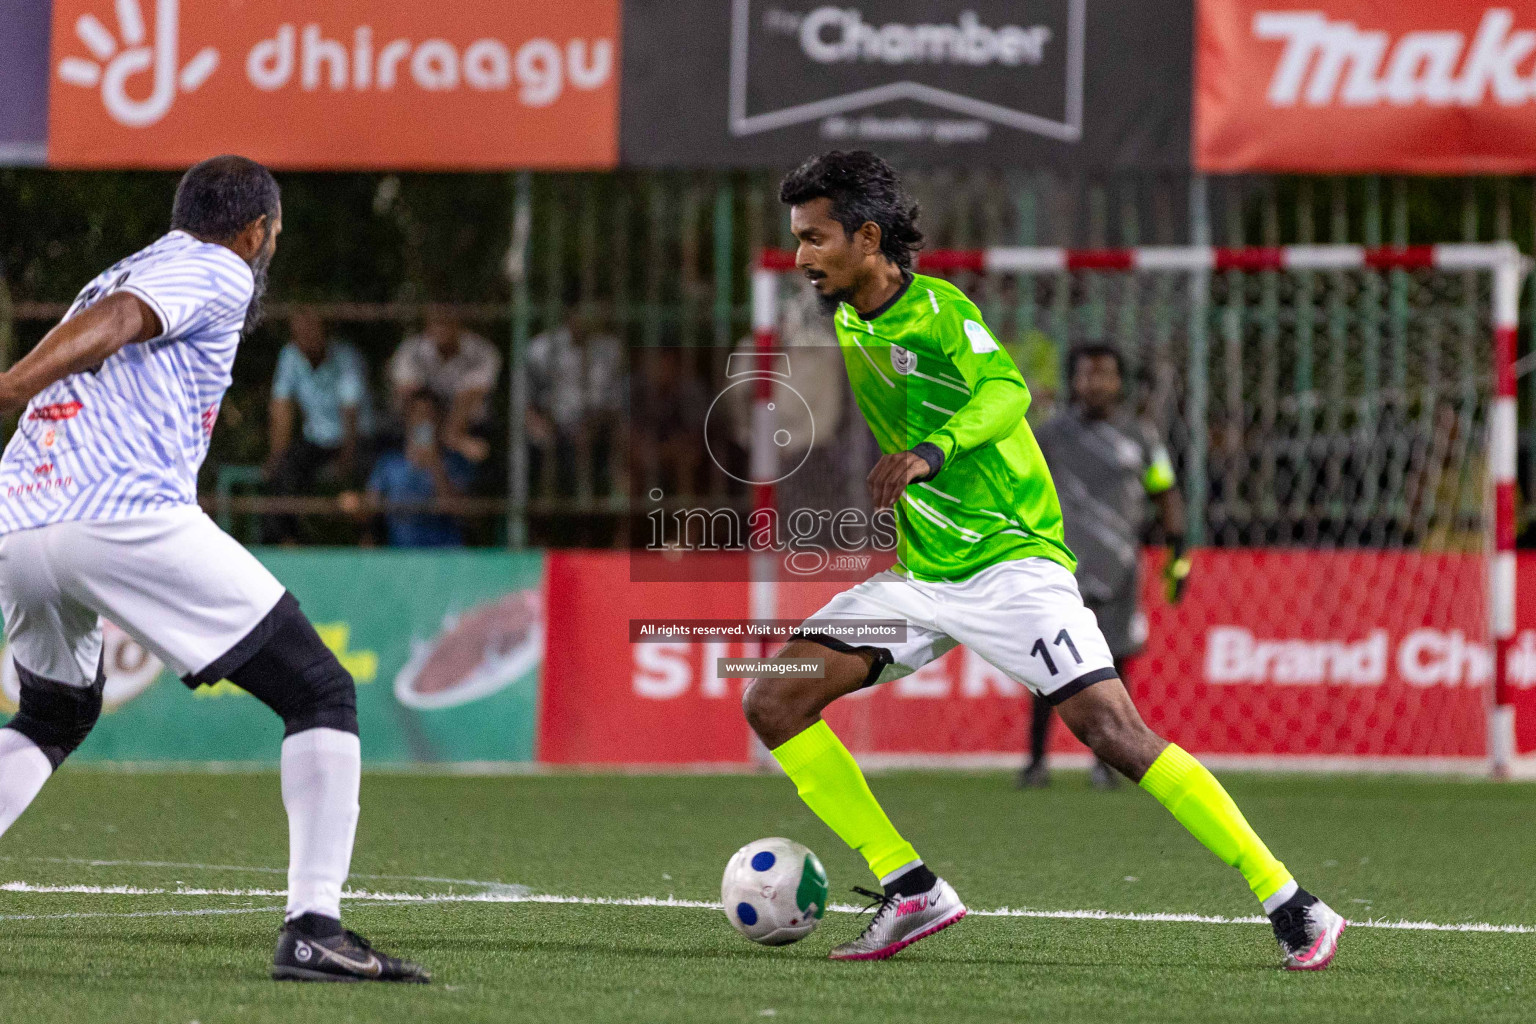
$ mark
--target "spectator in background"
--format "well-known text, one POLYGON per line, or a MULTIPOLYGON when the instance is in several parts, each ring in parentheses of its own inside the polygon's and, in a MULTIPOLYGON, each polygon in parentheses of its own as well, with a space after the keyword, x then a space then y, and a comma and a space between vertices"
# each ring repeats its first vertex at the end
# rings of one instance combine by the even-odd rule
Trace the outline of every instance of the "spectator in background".
POLYGON ((557 492, 563 496, 575 496, 582 481, 590 483, 591 493, 602 496, 611 492, 613 448, 624 408, 623 348, 618 338, 605 329, 605 317, 593 312, 571 312, 562 325, 532 338, 527 346, 526 363, 530 387, 527 432, 530 451, 529 473, 532 480, 542 480, 545 462, 553 460, 557 492))
POLYGON ((432 390, 420 389, 405 401, 405 448, 387 451, 378 458, 369 479, 365 499, 353 494, 344 497, 343 509, 354 512, 382 511, 390 547, 434 547, 459 546, 464 542, 461 527, 455 516, 427 510, 389 510, 390 503, 424 503, 463 495, 473 479, 473 466, 461 453, 446 446, 443 435, 444 407, 432 390))
MULTIPOLYGON (((1154 510, 1170 551, 1164 570, 1165 593, 1171 604, 1180 601, 1192 565, 1185 551, 1185 511, 1168 451, 1152 425, 1137 420, 1124 406, 1124 361, 1118 349, 1106 343, 1087 343, 1072 349, 1067 361, 1071 404, 1035 432, 1060 498, 1067 544, 1079 559, 1075 576, 1085 604, 1094 613, 1113 656, 1118 677, 1130 686, 1125 662, 1141 650, 1147 636, 1146 618, 1140 606, 1140 561, 1144 529, 1154 510)), ((1030 759, 1019 780, 1023 787, 1043 787, 1049 783, 1046 754, 1053 710, 1049 700, 1034 696, 1030 759)), ((1096 788, 1113 788, 1119 781, 1112 768, 1095 759, 1092 780, 1096 788)))
MULTIPOLYGON (((372 430, 367 367, 360 353, 348 343, 331 341, 321 318, 313 311, 299 310, 289 318, 290 340, 280 351, 269 403, 269 452, 263 474, 273 494, 295 495, 313 492, 324 477, 341 486, 356 486, 353 482, 365 469, 365 449, 372 430)), ((278 516, 267 524, 268 543, 294 542, 298 537, 298 522, 294 516, 278 516)))
POLYGON ((488 400, 499 378, 501 356, 488 340, 465 329, 460 321, 445 307, 435 306, 428 310, 422 333, 405 339, 391 358, 389 368, 395 414, 405 418, 408 404, 421 389, 429 390, 446 409, 439 443, 446 449, 455 452, 474 465, 484 461, 489 455, 490 410, 488 400))
POLYGON ((631 396, 632 485, 640 494, 652 487, 660 487, 667 498, 694 496, 703 492, 705 462, 704 426, 712 398, 699 376, 685 363, 678 348, 660 348, 636 353, 639 370, 631 396))

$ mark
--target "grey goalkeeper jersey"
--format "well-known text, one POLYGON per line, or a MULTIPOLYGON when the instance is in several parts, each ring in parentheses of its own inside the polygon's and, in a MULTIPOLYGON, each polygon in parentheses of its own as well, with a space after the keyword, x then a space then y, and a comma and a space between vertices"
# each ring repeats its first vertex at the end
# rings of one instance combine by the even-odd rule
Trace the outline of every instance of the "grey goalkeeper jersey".
POLYGON ((1152 427, 1120 413, 1106 420, 1086 420, 1077 409, 1069 409, 1050 420, 1035 432, 1060 496, 1068 547, 1078 556, 1077 580, 1086 603, 1103 604, 1134 595, 1141 541, 1149 511, 1148 497, 1170 489, 1175 482, 1171 459, 1152 427))

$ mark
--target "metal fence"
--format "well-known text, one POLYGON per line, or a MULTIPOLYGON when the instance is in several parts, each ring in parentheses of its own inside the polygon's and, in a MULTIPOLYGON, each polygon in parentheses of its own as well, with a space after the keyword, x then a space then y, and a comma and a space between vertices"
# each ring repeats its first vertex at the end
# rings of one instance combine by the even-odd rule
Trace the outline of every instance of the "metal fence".
MULTIPOLYGON (((774 173, 623 172, 607 174, 512 175, 498 215, 488 200, 453 231, 402 231, 402 243, 418 247, 392 279, 395 299, 365 303, 325 289, 322 265, 302 295, 357 341, 377 367, 421 312, 427 289, 410 274, 442 273, 462 252, 506 251, 503 274, 475 274, 484 294, 456 294, 468 321, 509 352, 512 372, 497 397, 502 444, 479 495, 480 543, 601 543, 623 513, 624 445, 614 446, 604 468, 583 454, 574 487, 548 470, 535 475, 524 431, 524 410, 542 397, 531 393, 524 358, 529 340, 579 313, 605 324, 630 356, 649 347, 696 346, 723 350, 749 331, 747 280, 752 252, 789 242, 774 173), (573 518, 590 523, 572 536, 573 518)), ((1005 244, 1087 247, 1211 242, 1229 245, 1348 242, 1370 245, 1512 239, 1531 249, 1536 191, 1528 180, 1190 178, 1176 175, 1081 176, 955 168, 911 171, 906 178, 932 245, 961 248, 1005 244)), ((1216 278, 1211 284, 1209 331, 1219 358, 1237 360, 1243 387, 1256 420, 1238 432, 1242 457, 1277 475, 1295 458, 1257 438, 1288 417, 1295 437, 1310 416, 1317 435, 1396 429, 1410 417, 1403 400, 1418 362, 1476 341, 1458 325, 1477 319, 1475 288, 1430 286, 1400 272, 1383 279, 1216 278)), ((1178 305, 1159 281, 1086 276, 1066 287, 1022 288, 969 281, 990 320, 1015 344, 1037 348, 1030 383, 1048 391, 1056 359, 1072 339, 1106 334, 1134 351, 1177 334, 1178 305)), ((212 493, 223 469, 258 462, 265 381, 284 332, 275 325, 259 336, 230 403, 245 424, 223 423, 203 486, 212 493)), ((1261 498, 1212 488, 1212 538, 1231 543, 1308 539, 1278 523, 1261 498)), ((0 279, 0 343, 0 360, 32 343, 61 310, 65 294, 40 295, 0 279)), ((413 193, 383 176, 330 176, 305 186, 323 193, 332 180, 370 178, 375 207, 397 217, 413 193)), ((1536 379, 1522 380, 1522 479, 1536 480, 1536 379)), ((1363 496, 1374 492, 1357 460, 1338 453, 1323 458, 1323 479, 1353 480, 1363 496)), ((1381 517, 1375 511, 1344 531, 1361 543, 1388 543, 1407 527, 1365 527, 1381 517)), ((1446 376, 1481 372, 1477 358, 1438 362, 1439 387, 1470 387, 1446 376)), ((284 243, 313 248, 302 219, 290 218, 284 243)), ((438 199, 420 208, 451 219, 453 206, 438 199)), ((1528 289, 1525 323, 1536 319, 1536 299, 1528 289)), ((1225 438, 1212 438, 1212 452, 1231 452, 1225 438)), ((1521 520, 1530 524, 1536 503, 1525 502, 1521 520)))

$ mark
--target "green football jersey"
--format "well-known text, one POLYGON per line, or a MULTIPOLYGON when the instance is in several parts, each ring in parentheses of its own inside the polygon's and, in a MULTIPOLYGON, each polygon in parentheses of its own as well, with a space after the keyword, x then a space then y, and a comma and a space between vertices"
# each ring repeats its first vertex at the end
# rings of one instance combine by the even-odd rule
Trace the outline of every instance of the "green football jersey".
POLYGON ((1031 394, 1013 361, 986 326, 977 307, 955 286, 941 279, 913 274, 901 293, 866 320, 846 302, 834 313, 835 328, 856 401, 883 452, 889 455, 929 441, 944 452, 943 466, 934 480, 908 485, 896 503, 898 572, 926 581, 959 581, 1000 562, 1031 557, 1046 557, 1073 571, 1076 559, 1065 543, 1060 505, 1047 465, 1026 419, 1031 394))

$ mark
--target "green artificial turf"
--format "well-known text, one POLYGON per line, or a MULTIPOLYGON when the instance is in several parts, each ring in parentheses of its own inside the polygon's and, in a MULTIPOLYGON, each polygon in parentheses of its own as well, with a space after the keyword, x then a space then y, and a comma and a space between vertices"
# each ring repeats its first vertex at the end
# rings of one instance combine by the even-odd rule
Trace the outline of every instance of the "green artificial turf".
MULTIPOLYGON (((828 963, 825 951, 860 928, 855 915, 831 912, 815 935, 790 948, 762 949, 737 936, 717 909, 524 903, 347 901, 347 922, 387 950, 423 960, 437 975, 431 987, 274 985, 265 976, 283 898, 250 890, 282 890, 287 838, 275 774, 129 774, 65 768, 0 844, 0 881, 33 885, 237 890, 237 895, 0 892, 0 1020, 33 1022, 534 1021, 1341 1021, 1530 1020, 1536 1011, 1536 935, 1351 928, 1333 969, 1318 975, 1284 974, 1266 925, 974 917, 882 964, 828 963)), ((367 775, 352 885, 374 891, 431 895, 507 892, 478 883, 525 886, 541 895, 716 900, 724 861, 743 842, 783 834, 814 847, 829 869, 835 894, 873 880, 779 777, 466 777, 367 775)), ((1133 788, 1097 794, 1080 773, 1060 773, 1051 791, 1017 792, 1005 774, 900 773, 872 779, 894 821, 972 907, 1252 915, 1259 910, 1238 876, 1189 838, 1153 800, 1133 788)), ((1232 794, 1298 879, 1349 917, 1536 926, 1536 787, 1433 779, 1226 775, 1232 794)))

